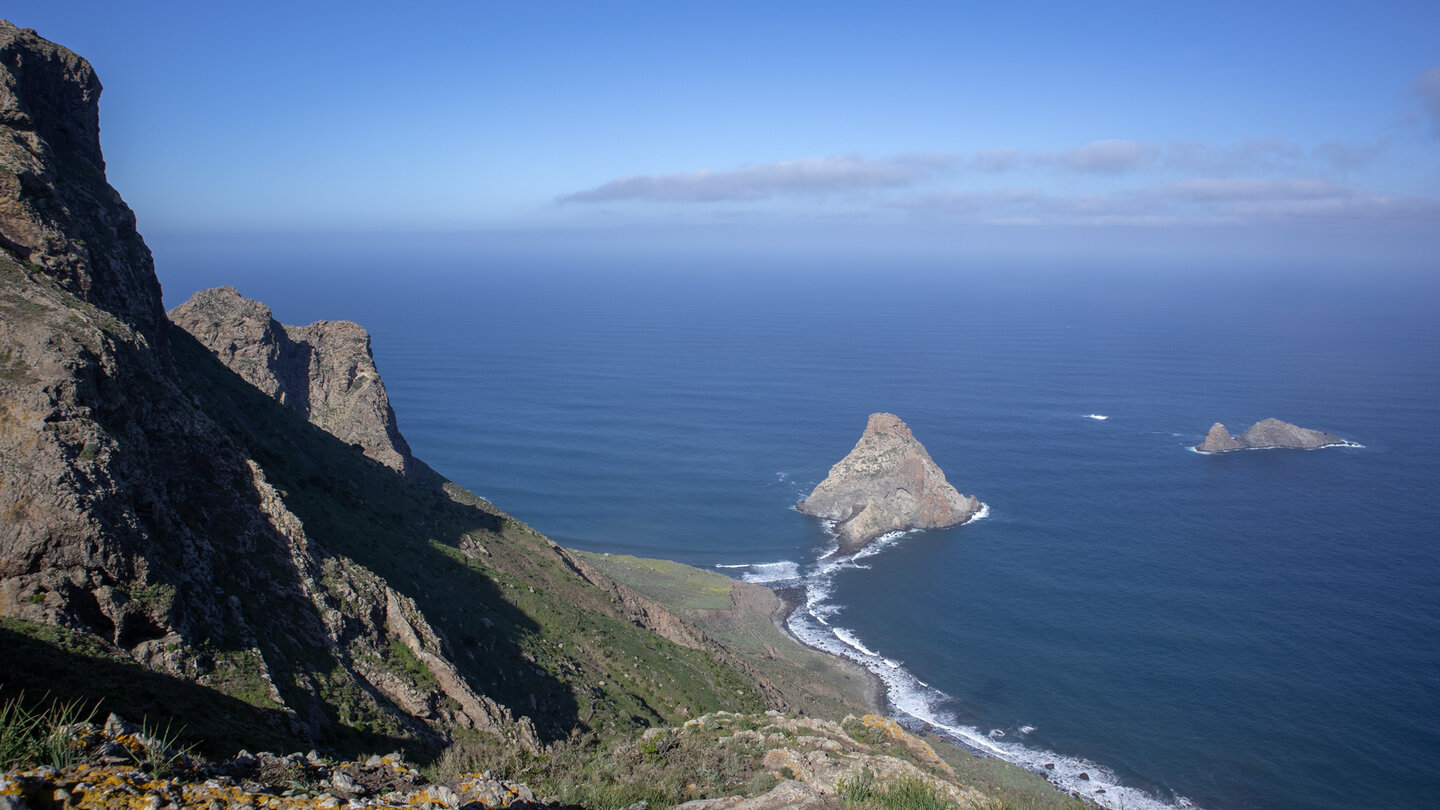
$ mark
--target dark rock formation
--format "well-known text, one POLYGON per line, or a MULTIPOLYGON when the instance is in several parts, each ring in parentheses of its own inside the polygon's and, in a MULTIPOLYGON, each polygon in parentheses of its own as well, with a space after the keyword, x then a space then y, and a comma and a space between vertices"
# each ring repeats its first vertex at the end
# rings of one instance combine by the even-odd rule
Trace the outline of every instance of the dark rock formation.
POLYGON ((321 321, 305 326, 287 326, 276 321, 265 304, 242 297, 233 286, 199 291, 190 300, 170 311, 169 318, 211 350, 224 364, 260 390, 346 443, 359 445, 367 456, 411 478, 427 476, 429 469, 415 460, 399 431, 384 385, 373 362, 368 331, 350 321, 321 321))
POLYGON ((1199 451, 1210 453, 1249 449, 1316 449, 1329 446, 1351 446, 1355 444, 1328 433, 1304 428, 1269 417, 1255 424, 1238 436, 1230 437, 1223 424, 1217 422, 1211 428, 1204 441, 1194 448, 1199 451))
POLYGON ((103 88, 90 65, 78 55, 0 19, 0 126, 5 142, 0 147, 0 248, 22 265, 38 269, 69 293, 112 314, 151 340, 163 337, 164 313, 149 250, 137 234, 135 215, 105 179, 105 164, 99 144, 98 98, 103 88))
POLYGON ((978 513, 982 506, 978 498, 959 494, 903 421, 891 413, 872 414, 856 447, 830 470, 829 474, 797 508, 800 512, 834 522, 841 554, 852 554, 877 537, 893 531, 945 528, 963 523, 978 513))

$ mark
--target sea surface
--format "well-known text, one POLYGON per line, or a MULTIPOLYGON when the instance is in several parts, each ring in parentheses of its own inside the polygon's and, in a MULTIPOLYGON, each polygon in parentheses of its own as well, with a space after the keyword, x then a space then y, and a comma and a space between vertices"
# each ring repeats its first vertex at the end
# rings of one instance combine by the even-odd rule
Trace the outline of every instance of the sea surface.
POLYGON ((974 749, 1024 763, 1106 806, 1237 808, 1440 807, 1440 291, 1427 276, 1373 268, 1347 274, 1304 268, 1009 266, 979 262, 898 267, 874 258, 827 262, 755 257, 625 260, 623 255, 535 257, 416 237, 371 243, 293 236, 282 239, 151 238, 170 307, 201 287, 228 283, 268 303, 285 323, 347 318, 365 324, 403 431, 419 458, 563 544, 591 550, 669 558, 757 581, 802 588, 807 598, 790 628, 809 643, 859 660, 885 679, 893 711, 948 732, 974 749), (836 558, 825 525, 792 509, 854 444, 874 411, 901 415, 957 488, 987 504, 987 516, 957 529, 895 535, 853 559, 836 558), (1202 455, 1189 450, 1217 420, 1235 432, 1271 416, 1352 439, 1363 447, 1202 455))

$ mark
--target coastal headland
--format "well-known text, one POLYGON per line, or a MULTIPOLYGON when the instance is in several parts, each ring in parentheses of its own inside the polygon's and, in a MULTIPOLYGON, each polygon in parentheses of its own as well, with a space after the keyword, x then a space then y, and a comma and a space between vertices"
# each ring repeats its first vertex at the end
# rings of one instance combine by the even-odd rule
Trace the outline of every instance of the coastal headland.
POLYGON ((136 228, 136 216, 107 181, 99 141, 99 79, 83 57, 0 20, 0 457, 0 507, 6 539, 0 551, 0 704, 7 719, 0 801, 4 806, 524 807, 547 806, 835 807, 841 785, 861 785, 874 796, 896 785, 957 805, 982 806, 1001 790, 1054 807, 1066 801, 1035 776, 1011 768, 1002 781, 972 756, 928 743, 867 708, 871 682, 848 664, 805 648, 774 629, 780 598, 761 587, 661 561, 620 561, 565 549, 492 504, 415 462, 397 431, 363 329, 340 321, 288 328, 232 288, 213 292, 166 318, 151 254, 136 228))

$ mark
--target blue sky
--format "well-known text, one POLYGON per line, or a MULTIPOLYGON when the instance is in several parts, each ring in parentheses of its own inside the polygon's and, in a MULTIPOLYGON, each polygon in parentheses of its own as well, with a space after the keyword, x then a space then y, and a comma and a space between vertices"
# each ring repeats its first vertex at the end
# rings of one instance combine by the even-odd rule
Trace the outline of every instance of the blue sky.
POLYGON ((88 57, 103 80, 102 133, 112 181, 136 210, 146 234, 286 231, 457 231, 640 244, 752 245, 782 249, 1121 255, 1192 251, 1212 256, 1432 262, 1440 253, 1440 3, 875 3, 623 2, 211 3, 8 1, 0 14, 88 57))

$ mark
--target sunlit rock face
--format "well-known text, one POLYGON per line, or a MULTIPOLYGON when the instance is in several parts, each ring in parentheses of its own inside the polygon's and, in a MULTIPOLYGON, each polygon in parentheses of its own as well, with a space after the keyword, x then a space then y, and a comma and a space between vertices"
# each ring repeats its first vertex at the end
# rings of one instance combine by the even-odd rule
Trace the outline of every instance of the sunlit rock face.
POLYGON ((841 554, 852 554, 883 534, 896 531, 944 528, 964 523, 982 509, 979 499, 958 493, 907 425, 895 414, 877 413, 870 415, 866 429, 854 449, 831 469, 828 475, 807 498, 796 505, 800 512, 834 522, 841 554))
POLYGON ((168 312, 171 320, 196 338, 232 370, 259 389, 346 443, 360 446, 367 456, 409 477, 422 477, 429 471, 414 458, 398 427, 386 390, 374 363, 368 331, 351 321, 319 321, 302 327, 278 323, 264 303, 244 298, 233 286, 198 291, 190 300, 168 312))

